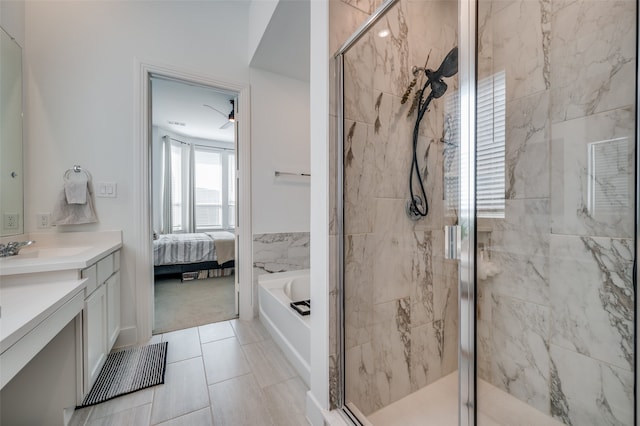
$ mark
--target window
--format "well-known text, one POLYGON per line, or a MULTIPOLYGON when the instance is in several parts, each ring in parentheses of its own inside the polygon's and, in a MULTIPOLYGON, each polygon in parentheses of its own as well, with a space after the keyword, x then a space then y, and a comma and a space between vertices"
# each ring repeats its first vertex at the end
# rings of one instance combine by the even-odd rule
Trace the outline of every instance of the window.
POLYGON ((184 205, 183 200, 183 172, 182 163, 183 159, 182 152, 182 147, 180 143, 171 143, 171 216, 171 223, 173 232, 178 232, 183 231, 183 216, 184 218, 183 209, 184 205))
MULTIPOLYGON (((479 81, 477 86, 476 179, 476 216, 482 218, 504 218, 505 210, 505 111, 506 107, 505 94, 505 73, 503 71, 479 81)), ((457 92, 446 95, 445 103, 444 144, 444 192, 445 208, 448 215, 458 216, 459 196, 467 197, 464 185, 460 194, 460 180, 467 182, 466 167, 459 166, 466 163, 468 158, 460 158, 459 141, 458 112, 459 98, 457 92)))
POLYGON ((197 232, 216 229, 232 229, 235 225, 234 215, 235 203, 235 155, 227 150, 200 146, 195 146, 194 152, 195 192, 194 206, 195 210, 195 228, 197 232))
POLYGON ((505 96, 506 92, 505 83, 505 72, 501 71, 487 78, 478 81, 477 93, 476 178, 476 211, 477 217, 492 218, 504 218, 505 210, 505 113, 506 107, 505 96))
POLYGON ((219 228, 223 228, 223 219, 222 208, 223 204, 222 165, 221 152, 200 148, 195 148, 195 209, 196 231, 219 228))
POLYGON ((236 212, 235 208, 236 202, 235 203, 236 185, 236 173, 235 175, 236 165, 235 154, 227 154, 227 158, 228 194, 227 210, 229 227, 234 229, 235 225, 235 218, 236 212))
POLYGON ((234 153, 222 148, 216 148, 171 141, 171 216, 172 231, 178 233, 201 232, 210 230, 231 229, 235 227, 235 157, 234 153))

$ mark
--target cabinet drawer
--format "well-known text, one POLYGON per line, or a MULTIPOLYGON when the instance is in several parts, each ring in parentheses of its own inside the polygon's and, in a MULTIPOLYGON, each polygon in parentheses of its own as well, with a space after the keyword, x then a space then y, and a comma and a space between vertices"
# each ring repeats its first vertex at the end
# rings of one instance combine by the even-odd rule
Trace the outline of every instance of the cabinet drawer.
POLYGON ((114 256, 115 255, 111 254, 97 262, 97 277, 98 283, 102 284, 113 274, 114 270, 114 256))
POLYGON ((90 267, 85 269, 81 273, 81 277, 87 279, 86 292, 86 296, 90 295, 97 287, 97 268, 95 264, 90 267))

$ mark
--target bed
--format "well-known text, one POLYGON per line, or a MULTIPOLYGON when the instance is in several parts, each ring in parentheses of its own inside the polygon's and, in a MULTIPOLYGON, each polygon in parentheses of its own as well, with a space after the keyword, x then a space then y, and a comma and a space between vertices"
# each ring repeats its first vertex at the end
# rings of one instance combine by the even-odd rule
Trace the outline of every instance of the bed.
POLYGON ((154 275, 180 274, 196 272, 207 275, 204 271, 210 271, 210 276, 228 275, 232 272, 235 265, 235 237, 233 233, 224 231, 180 234, 161 234, 153 241, 154 275))

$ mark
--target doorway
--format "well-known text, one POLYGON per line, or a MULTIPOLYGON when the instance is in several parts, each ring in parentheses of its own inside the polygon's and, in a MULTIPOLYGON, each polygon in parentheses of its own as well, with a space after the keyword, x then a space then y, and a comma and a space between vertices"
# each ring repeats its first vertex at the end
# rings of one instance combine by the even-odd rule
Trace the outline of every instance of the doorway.
POLYGON ((192 327, 235 318, 238 314, 237 286, 235 278, 236 166, 236 145, 235 108, 238 92, 152 74, 150 78, 151 94, 151 192, 153 235, 154 299, 154 334, 192 327))

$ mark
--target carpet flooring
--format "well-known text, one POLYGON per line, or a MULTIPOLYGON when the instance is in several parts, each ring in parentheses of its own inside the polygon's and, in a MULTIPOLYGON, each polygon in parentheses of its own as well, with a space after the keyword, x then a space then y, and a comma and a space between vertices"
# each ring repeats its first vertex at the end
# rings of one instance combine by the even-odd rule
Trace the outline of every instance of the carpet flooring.
POLYGON ((189 328, 230 319, 237 317, 235 310, 234 281, 234 275, 231 276, 181 282, 181 278, 156 278, 155 283, 155 313, 153 334, 161 333, 189 328))

